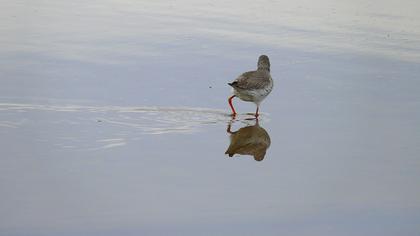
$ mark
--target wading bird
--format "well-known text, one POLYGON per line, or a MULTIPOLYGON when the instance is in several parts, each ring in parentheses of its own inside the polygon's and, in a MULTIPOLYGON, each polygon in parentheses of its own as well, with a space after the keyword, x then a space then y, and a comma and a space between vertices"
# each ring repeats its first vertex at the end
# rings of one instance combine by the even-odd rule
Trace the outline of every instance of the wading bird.
POLYGON ((232 104, 232 98, 237 97, 244 101, 253 102, 255 103, 257 107, 255 117, 259 117, 259 107, 261 103, 265 98, 273 89, 273 81, 270 74, 270 64, 268 56, 265 55, 261 55, 258 60, 257 69, 258 70, 246 72, 242 74, 236 79, 232 82, 228 83, 233 89, 233 94, 228 100, 230 106, 232 110, 232 116, 236 116, 236 112, 232 104))

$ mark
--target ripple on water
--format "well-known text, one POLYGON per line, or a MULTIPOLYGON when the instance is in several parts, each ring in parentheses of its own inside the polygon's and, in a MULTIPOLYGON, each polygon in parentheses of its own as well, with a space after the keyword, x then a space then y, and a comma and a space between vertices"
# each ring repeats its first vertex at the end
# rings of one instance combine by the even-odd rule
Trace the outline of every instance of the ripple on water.
MULTIPOLYGON (((123 146, 143 135, 161 135, 174 133, 181 134, 189 134, 201 131, 211 125, 225 125, 233 119, 225 110, 204 108, 182 107, 146 107, 112 106, 91 106, 69 105, 26 104, 10 103, 0 103, 0 130, 11 129, 27 129, 32 129, 36 135, 33 139, 44 143, 48 143, 56 147, 65 149, 93 150, 114 148, 123 146)), ((240 114, 235 117, 235 122, 250 123, 251 114, 240 114)), ((265 121, 266 113, 259 120, 265 121)))

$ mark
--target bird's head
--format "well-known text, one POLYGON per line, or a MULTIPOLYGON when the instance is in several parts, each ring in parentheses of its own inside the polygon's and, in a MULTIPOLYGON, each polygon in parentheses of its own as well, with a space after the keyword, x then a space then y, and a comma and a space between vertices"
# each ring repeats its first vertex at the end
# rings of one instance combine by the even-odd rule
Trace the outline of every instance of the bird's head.
POLYGON ((261 70, 266 70, 270 71, 270 62, 268 56, 264 55, 261 55, 258 60, 258 69, 261 70))

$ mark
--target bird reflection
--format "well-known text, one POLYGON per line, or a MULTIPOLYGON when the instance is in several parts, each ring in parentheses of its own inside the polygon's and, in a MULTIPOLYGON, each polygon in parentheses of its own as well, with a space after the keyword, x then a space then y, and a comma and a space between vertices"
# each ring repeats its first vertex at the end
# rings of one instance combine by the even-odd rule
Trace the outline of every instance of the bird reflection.
POLYGON ((262 161, 266 155, 266 151, 269 147, 271 143, 270 137, 266 130, 260 126, 257 118, 255 125, 243 127, 238 130, 234 132, 231 129, 232 121, 228 124, 227 131, 230 135, 230 144, 228 148, 225 153, 232 157, 234 154, 249 155, 253 156, 256 161, 262 161))

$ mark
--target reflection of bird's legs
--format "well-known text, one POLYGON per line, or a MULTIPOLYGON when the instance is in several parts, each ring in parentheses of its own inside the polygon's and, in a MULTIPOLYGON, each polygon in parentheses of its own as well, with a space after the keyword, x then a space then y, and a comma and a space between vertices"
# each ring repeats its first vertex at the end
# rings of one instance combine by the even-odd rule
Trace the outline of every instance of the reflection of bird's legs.
POLYGON ((229 123, 226 131, 230 134, 234 133, 231 131, 231 123, 229 123))
POLYGON ((258 118, 259 114, 259 106, 257 103, 257 109, 256 110, 255 117, 258 118))
POLYGON ((232 116, 235 117, 236 113, 236 112, 233 106, 232 101, 233 98, 237 96, 235 95, 231 95, 233 96, 229 97, 228 101, 232 111, 232 116))
POLYGON ((231 131, 231 127, 233 122, 234 122, 234 117, 231 117, 233 118, 229 121, 228 126, 226 132, 227 130, 227 133, 231 134, 235 133, 231 131))

